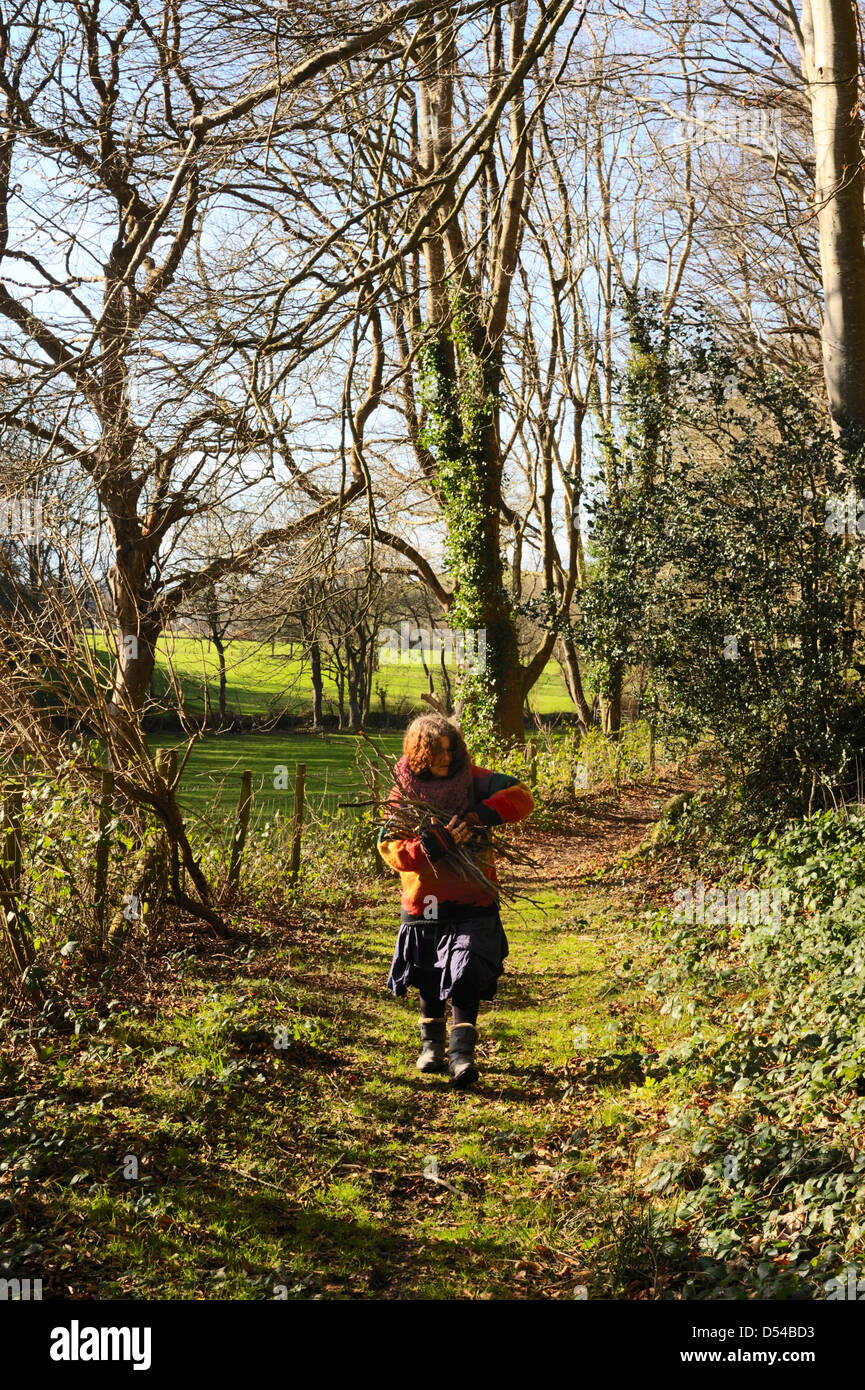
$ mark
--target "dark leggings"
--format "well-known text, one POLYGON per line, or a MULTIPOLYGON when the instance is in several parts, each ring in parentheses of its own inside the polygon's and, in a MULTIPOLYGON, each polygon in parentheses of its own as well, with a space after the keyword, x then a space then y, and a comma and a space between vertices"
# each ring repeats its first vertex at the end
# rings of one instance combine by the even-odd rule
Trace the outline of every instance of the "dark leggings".
MULTIPOLYGON (((476 1024, 480 1002, 479 993, 466 982, 458 981, 452 991, 453 1024, 476 1024)), ((428 972, 419 987, 421 995, 420 1002, 421 1016, 428 1018, 445 1018, 446 1001, 438 997, 440 980, 438 972, 428 972)))

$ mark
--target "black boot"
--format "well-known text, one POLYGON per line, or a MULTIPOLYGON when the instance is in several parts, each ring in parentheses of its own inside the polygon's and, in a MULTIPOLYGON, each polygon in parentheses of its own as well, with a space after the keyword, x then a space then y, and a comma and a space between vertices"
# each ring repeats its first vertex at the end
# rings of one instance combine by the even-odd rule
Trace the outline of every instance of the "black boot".
POLYGON ((423 1046, 416 1063, 416 1068, 423 1073, 444 1071, 445 1065, 446 1022, 444 1018, 421 1018, 419 1026, 423 1046))
POLYGON ((449 1050, 449 1070, 452 1084, 460 1090, 473 1084, 478 1078, 478 1070, 474 1061, 474 1052, 478 1034, 476 1028, 470 1024, 459 1024, 453 1026, 450 1033, 449 1050))

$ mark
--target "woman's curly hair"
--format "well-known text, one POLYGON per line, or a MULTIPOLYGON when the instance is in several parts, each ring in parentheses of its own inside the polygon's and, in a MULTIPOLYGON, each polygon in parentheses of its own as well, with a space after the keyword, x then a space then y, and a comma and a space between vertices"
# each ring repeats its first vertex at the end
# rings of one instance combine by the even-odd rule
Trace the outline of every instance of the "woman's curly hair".
POLYGON ((432 775, 430 770, 442 735, 448 738, 451 754, 449 775, 454 775, 462 770, 470 761, 468 751, 460 730, 444 716, 430 713, 416 717, 406 729, 403 745, 403 753, 412 772, 416 775, 432 775))

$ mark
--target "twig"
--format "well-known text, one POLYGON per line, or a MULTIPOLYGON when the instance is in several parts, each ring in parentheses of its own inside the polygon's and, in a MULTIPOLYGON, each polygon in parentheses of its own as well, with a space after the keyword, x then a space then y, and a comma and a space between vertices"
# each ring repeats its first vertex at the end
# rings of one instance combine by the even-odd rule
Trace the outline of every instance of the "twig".
MULTIPOLYGON (((383 823, 383 838, 414 838, 420 836, 435 822, 441 822, 441 813, 433 806, 410 795, 405 789, 396 773, 396 763, 381 751, 365 731, 361 730, 360 735, 370 746, 387 771, 394 786, 387 802, 387 813, 383 823)), ((476 885, 486 893, 492 892, 497 902, 502 897, 512 902, 522 897, 534 902, 528 895, 507 885, 496 884, 473 856, 470 848, 459 846, 445 854, 436 864, 451 868, 461 877, 476 885)), ((537 870, 538 863, 523 851, 494 837, 489 829, 481 827, 483 838, 476 843, 476 848, 500 857, 509 863, 537 870)), ((339 804, 346 806, 378 806, 376 799, 339 804)))
MULTIPOLYGON (((553 1247, 545 1246, 545 1250, 570 1264, 572 1264, 581 1268, 585 1268, 585 1260, 576 1258, 561 1251, 553 1247)), ((540 1251, 537 1253, 544 1253, 540 1251)))
POLYGON ((273 1183, 268 1180, 226 1164, 218 1163, 217 1166, 226 1171, 232 1173, 245 1179, 268 1187, 284 1195, 290 1195, 285 1188, 279 1186, 273 1183))
POLYGON ((453 1184, 444 1179, 426 1174, 424 1176, 426 1180, 446 1188, 465 1199, 470 1200, 470 1195, 458 1188, 453 1184))

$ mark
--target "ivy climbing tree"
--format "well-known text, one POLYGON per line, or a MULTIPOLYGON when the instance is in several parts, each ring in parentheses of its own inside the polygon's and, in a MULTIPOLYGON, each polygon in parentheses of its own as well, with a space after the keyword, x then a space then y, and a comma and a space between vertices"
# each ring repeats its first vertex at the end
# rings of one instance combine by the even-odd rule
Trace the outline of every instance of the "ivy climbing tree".
POLYGON ((435 461, 434 487, 446 528, 445 563, 454 590, 448 616, 453 627, 484 635, 482 648, 475 642, 476 661, 467 664, 460 677, 458 693, 462 700, 464 728, 477 747, 495 737, 522 739, 524 679, 517 642, 515 618, 505 580, 500 538, 501 474, 498 422, 501 365, 499 352, 489 343, 480 315, 455 294, 448 323, 429 334, 420 354, 422 391, 425 419, 420 441, 435 461))
POLYGON ((620 731, 623 687, 628 663, 633 661, 646 620, 648 604, 647 584, 653 571, 653 551, 643 517, 650 511, 658 473, 666 468, 670 459, 676 362, 673 351, 673 329, 679 317, 665 313, 658 292, 625 289, 621 303, 629 334, 629 354, 617 378, 621 395, 618 433, 610 422, 601 426, 600 439, 603 462, 603 496, 597 508, 593 542, 593 581, 582 594, 583 643, 596 660, 606 731, 616 739, 620 731))
MULTIPOLYGON (((437 201, 416 251, 396 261, 384 296, 393 325, 404 413, 424 492, 435 503, 444 531, 444 572, 440 575, 400 527, 387 529, 378 517, 370 519, 366 533, 405 556, 445 609, 452 628, 477 633, 486 657, 461 675, 462 722, 477 750, 490 741, 523 741, 525 699, 553 653, 560 619, 569 614, 575 583, 574 553, 559 569, 553 616, 527 657, 520 649, 517 614, 503 548, 503 529, 517 526, 504 494, 505 449, 502 444, 504 353, 514 279, 519 267, 536 175, 531 153, 539 116, 554 85, 554 41, 564 26, 571 42, 582 23, 572 0, 545 7, 518 0, 506 9, 497 6, 480 20, 448 7, 417 22, 412 77, 401 76, 399 117, 385 133, 395 181, 404 186, 407 173, 434 188, 437 201), (455 130, 457 108, 467 131, 473 119, 496 120, 494 135, 476 161, 464 163, 459 179, 445 181, 466 135, 455 130), (404 147, 399 147, 399 131, 408 133, 404 147)), ((551 515, 542 544, 555 547, 551 515)), ((385 214, 381 212, 370 234, 380 236, 385 214)))

